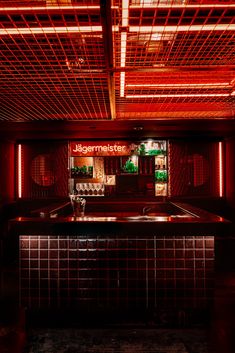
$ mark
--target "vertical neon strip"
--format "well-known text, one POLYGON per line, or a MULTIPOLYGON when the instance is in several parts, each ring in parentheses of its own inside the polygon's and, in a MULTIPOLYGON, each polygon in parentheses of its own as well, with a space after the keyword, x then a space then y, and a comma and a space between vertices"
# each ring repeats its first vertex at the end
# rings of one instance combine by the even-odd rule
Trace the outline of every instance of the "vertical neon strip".
POLYGON ((124 97, 125 93, 125 72, 121 72, 120 75, 120 97, 124 97))
POLYGON ((219 196, 222 197, 223 197, 223 157, 222 142, 219 142, 219 196))
MULTIPOLYGON (((120 62, 121 67, 125 67, 126 63, 126 54, 127 36, 127 32, 122 32, 121 35, 121 64, 120 62)), ((123 27, 127 27, 129 22, 129 0, 122 0, 122 25, 123 27)), ((124 97, 125 91, 125 72, 121 72, 120 75, 120 97, 124 97)))
POLYGON ((22 196, 22 147, 20 143, 18 146, 18 198, 21 198, 22 196))
MULTIPOLYGON (((121 67, 125 67, 126 59, 126 49, 127 33, 123 32, 121 34, 121 67)), ((120 97, 124 97, 125 87, 125 72, 121 72, 120 75, 120 97)))

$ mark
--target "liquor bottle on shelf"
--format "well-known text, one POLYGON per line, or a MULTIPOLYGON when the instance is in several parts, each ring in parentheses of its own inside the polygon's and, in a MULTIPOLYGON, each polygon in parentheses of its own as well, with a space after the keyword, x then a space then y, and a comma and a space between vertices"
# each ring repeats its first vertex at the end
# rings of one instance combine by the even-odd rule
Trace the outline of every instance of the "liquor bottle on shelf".
POLYGON ((78 195, 79 193, 79 192, 76 187, 74 187, 72 195, 73 194, 74 195, 78 195))
POLYGON ((156 183, 155 186, 155 196, 167 196, 167 184, 165 183, 156 183))

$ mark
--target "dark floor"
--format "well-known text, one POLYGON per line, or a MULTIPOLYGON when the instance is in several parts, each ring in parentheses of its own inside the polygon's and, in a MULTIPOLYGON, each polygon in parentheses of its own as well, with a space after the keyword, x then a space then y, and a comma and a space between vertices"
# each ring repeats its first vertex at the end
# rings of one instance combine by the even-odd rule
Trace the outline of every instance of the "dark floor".
POLYGON ((28 320, 27 315, 23 309, 19 310, 18 300, 15 288, 13 284, 18 274, 8 268, 1 271, 1 279, 0 328, 0 353, 105 353, 174 353, 235 353, 235 272, 229 273, 224 271, 217 275, 213 309, 210 314, 207 324, 203 323, 200 327, 188 327, 188 323, 184 321, 180 322, 180 327, 165 329, 150 322, 143 322, 139 325, 127 325, 123 324, 116 327, 107 325, 104 329, 97 323, 90 329, 87 324, 83 329, 81 322, 79 326, 69 329, 59 327, 55 328, 47 326, 47 320, 38 328, 33 321, 28 320), (84 338, 85 336, 87 345, 80 344, 84 338))
POLYGON ((25 353, 73 353, 77 352, 82 353, 154 353, 207 353, 207 342, 205 330, 170 330, 138 328, 132 329, 128 328, 96 329, 76 329, 37 329, 29 330, 28 335, 28 340, 25 349, 25 353))
POLYGON ((235 353, 235 272, 230 273, 226 272, 221 272, 217 277, 215 291, 213 312, 212 313, 210 323, 210 334, 209 339, 210 347, 209 353, 235 353))

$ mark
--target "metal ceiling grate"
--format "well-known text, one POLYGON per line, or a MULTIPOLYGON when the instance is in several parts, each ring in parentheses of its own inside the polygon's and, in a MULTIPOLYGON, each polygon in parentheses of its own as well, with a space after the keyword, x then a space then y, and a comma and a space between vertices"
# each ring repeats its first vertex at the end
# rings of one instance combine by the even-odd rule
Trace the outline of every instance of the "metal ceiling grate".
POLYGON ((140 117, 145 118, 204 118, 230 117, 234 108, 234 50, 235 44, 234 29, 235 7, 231 6, 232 2, 206 1, 146 1, 130 0, 125 23, 129 31, 123 30, 122 34, 117 33, 114 41, 117 60, 121 73, 116 75, 116 101, 119 108, 117 118, 124 119, 140 117))
POLYGON ((0 114, 1 119, 13 120, 64 119, 70 120, 107 118, 110 114, 107 81, 107 75, 104 71, 105 67, 105 57, 103 45, 103 37, 100 16, 99 6, 91 9, 83 6, 81 10, 70 9, 64 11, 56 6, 56 11, 48 9, 44 6, 43 10, 39 10, 35 7, 29 11, 18 10, 6 12, 0 16, 1 26, 6 32, 0 36, 0 57, 1 77, 0 100, 2 108, 0 114))
POLYGON ((108 1, 97 1, 48 0, 44 1, 0 1, 0 121, 69 120, 142 119, 175 118, 234 118, 235 74, 235 1, 177 0, 113 0, 112 4, 108 1))

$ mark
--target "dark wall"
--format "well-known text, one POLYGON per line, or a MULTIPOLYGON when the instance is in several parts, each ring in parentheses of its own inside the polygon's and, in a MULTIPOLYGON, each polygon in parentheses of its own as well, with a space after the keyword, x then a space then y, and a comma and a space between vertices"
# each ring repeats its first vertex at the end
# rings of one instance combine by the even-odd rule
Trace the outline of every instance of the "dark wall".
POLYGON ((219 141, 188 141, 184 140, 176 141, 170 141, 169 150, 169 164, 170 186, 170 195, 173 197, 177 196, 202 197, 219 197, 219 141))
POLYGON ((22 195, 23 198, 39 198, 62 197, 67 196, 68 192, 68 146, 67 141, 60 142, 56 141, 43 141, 41 142, 30 142, 22 143, 22 176, 23 174, 22 195))
MULTIPOLYGON (((175 197, 200 197, 219 198, 219 180, 218 141, 206 141, 205 139, 191 140, 179 139, 181 140, 171 140, 169 151, 169 160, 170 196, 175 197)), ((68 192, 68 145, 67 141, 57 141, 52 139, 43 141, 28 141, 22 142, 22 173, 23 179, 22 198, 34 198, 67 196, 68 192)))
POLYGON ((13 200, 15 195, 15 147, 13 142, 9 141, 3 141, 1 142, 0 143, 0 175, 0 203, 13 200))
POLYGON ((231 209, 231 216, 234 215, 234 220, 235 218, 235 137, 226 140, 226 159, 225 163, 226 177, 225 181, 226 183, 226 188, 225 190, 227 202, 231 209))
MULTIPOLYGON (((182 138, 178 140, 171 140, 170 147, 170 178, 171 188, 170 192, 172 197, 213 198, 218 198, 218 141, 195 140, 186 140, 182 138)), ((22 198, 29 198, 58 197, 67 197, 68 191, 68 145, 67 140, 52 140, 36 141, 29 140, 22 143, 22 159, 23 167, 22 171, 24 180, 22 198), (41 185, 32 178, 32 165, 37 157, 43 155, 47 155, 49 159, 50 167, 44 179, 45 184, 41 185), (50 186, 48 182, 49 178, 54 178, 54 182, 50 186)), ((15 176, 15 155, 16 151, 14 142, 2 142, 0 145, 0 163, 1 171, 0 198, 9 200, 14 199, 16 193, 15 176)), ((235 209, 235 165, 234 161, 235 153, 235 138, 230 138, 225 141, 226 163, 225 197, 231 208, 235 209)), ((41 170, 46 166, 40 166, 41 170)), ((38 170, 34 168, 37 175, 38 170)), ((220 208, 220 201, 217 206, 220 208)))

